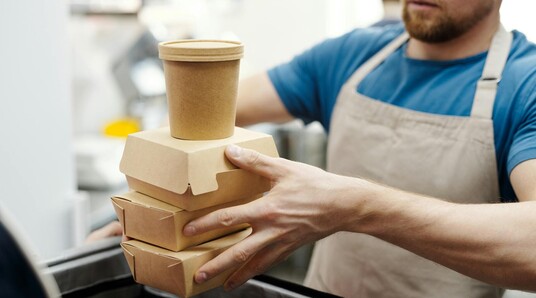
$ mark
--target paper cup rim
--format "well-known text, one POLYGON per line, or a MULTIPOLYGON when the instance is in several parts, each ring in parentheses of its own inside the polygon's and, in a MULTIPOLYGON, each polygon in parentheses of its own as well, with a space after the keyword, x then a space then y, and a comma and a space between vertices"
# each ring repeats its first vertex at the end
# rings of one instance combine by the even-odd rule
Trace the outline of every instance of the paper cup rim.
POLYGON ((237 41, 202 39, 184 39, 180 40, 166 41, 158 44, 159 56, 160 59, 170 61, 197 62, 210 62, 223 61, 238 60, 243 57, 243 44, 237 41))

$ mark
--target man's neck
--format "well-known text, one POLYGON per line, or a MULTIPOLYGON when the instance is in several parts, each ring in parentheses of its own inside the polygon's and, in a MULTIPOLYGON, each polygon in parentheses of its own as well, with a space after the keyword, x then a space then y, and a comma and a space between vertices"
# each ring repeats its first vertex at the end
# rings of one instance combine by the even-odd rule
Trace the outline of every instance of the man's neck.
POLYGON ((454 60, 469 57, 488 50, 492 39, 500 24, 498 16, 491 16, 488 18, 484 19, 464 34, 450 41, 439 43, 427 43, 410 37, 406 55, 411 58, 425 60, 454 60))

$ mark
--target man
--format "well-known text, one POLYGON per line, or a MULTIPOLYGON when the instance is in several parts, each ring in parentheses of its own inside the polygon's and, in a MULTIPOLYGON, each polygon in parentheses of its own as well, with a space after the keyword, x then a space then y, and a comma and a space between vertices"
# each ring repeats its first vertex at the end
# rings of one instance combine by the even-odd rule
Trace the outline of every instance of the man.
POLYGON ((504 291, 488 284, 536 291, 536 201, 536 182, 536 48, 519 32, 510 33, 501 28, 499 14, 501 0, 406 0, 403 12, 404 26, 356 30, 336 39, 326 41, 285 64, 243 82, 239 91, 238 124, 245 125, 260 121, 286 121, 295 117, 320 121, 329 132, 328 173, 302 164, 271 158, 232 145, 226 152, 228 158, 239 167, 270 178, 274 184, 268 195, 247 205, 220 210, 194 221, 185 227, 184 234, 191 235, 223 226, 247 222, 253 226, 253 234, 200 268, 195 277, 197 282, 202 282, 229 268, 237 269, 225 284, 231 289, 283 259, 301 245, 317 240, 305 285, 346 297, 500 297, 504 291), (499 201, 523 201, 517 204, 490 204, 499 201), (424 258, 433 260, 454 270, 436 264, 424 258))

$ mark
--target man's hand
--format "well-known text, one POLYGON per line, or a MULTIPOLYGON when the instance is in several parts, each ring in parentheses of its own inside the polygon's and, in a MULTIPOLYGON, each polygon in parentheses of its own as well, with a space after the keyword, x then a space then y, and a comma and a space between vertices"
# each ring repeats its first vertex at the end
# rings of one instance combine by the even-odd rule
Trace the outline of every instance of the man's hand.
MULTIPOLYGON (((225 283, 225 290, 232 290, 254 276, 263 273, 273 265, 285 259, 297 248, 307 243, 317 240, 337 231, 346 229, 355 213, 348 190, 359 180, 331 174, 317 168, 283 159, 270 157, 231 144, 226 150, 226 154, 230 161, 239 167, 272 180, 272 190, 264 197, 247 204, 219 210, 191 222, 184 227, 184 235, 190 236, 223 227, 249 222, 253 229, 252 234, 200 268, 195 276, 195 281, 201 283, 230 268, 237 269, 225 283)), ((354 189, 353 196, 357 195, 354 189)))
MULTIPOLYGON (((92 232, 85 240, 86 244, 98 241, 99 240, 111 237, 123 235, 123 231, 122 228, 121 224, 117 221, 113 221, 101 228, 92 232)), ((125 240, 125 237, 123 236, 123 240, 125 240)))

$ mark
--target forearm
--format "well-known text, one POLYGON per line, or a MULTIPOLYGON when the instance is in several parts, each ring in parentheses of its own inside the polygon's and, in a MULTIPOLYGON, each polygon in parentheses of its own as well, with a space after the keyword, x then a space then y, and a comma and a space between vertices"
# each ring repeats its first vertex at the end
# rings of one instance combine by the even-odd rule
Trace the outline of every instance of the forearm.
POLYGON ((267 73, 261 73, 245 79, 240 82, 239 86, 237 103, 236 126, 245 126, 263 122, 278 122, 280 123, 292 120, 292 116, 287 111, 269 78, 267 73))
MULTIPOLYGON (((370 184, 368 188, 370 191, 366 196, 362 196, 354 206, 359 211, 357 219, 349 229, 355 232, 366 233, 397 245, 471 277, 501 286, 536 291, 536 202, 504 204, 489 204, 469 205, 455 204, 370 184)), ((358 193, 363 194, 362 182, 355 188, 358 193)))

